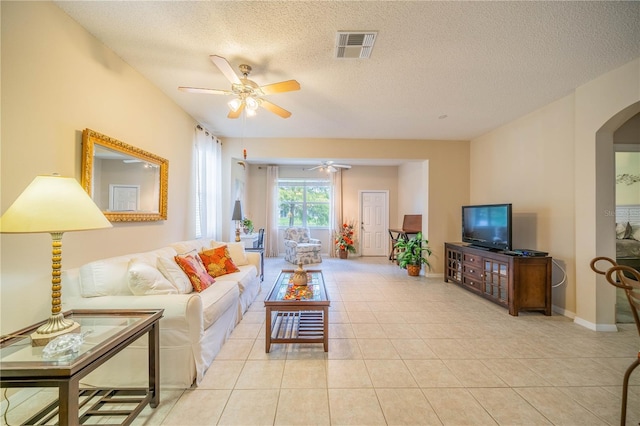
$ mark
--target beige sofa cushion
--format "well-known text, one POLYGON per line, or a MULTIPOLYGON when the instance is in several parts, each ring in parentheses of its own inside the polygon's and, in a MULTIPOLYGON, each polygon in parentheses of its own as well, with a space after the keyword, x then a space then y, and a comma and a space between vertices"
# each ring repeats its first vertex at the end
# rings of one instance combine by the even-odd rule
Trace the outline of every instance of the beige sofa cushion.
POLYGON ((209 328, 229 307, 238 304, 239 288, 235 281, 216 281, 214 284, 199 293, 202 301, 203 317, 203 324, 205 329, 209 328))

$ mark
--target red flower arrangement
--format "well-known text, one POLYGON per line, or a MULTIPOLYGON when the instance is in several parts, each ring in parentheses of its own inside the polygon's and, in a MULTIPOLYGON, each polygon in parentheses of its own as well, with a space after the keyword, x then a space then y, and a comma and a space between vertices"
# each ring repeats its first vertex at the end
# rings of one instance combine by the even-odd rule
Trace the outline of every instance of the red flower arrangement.
POLYGON ((352 253, 356 253, 354 231, 354 226, 351 224, 344 223, 341 229, 336 233, 335 238, 335 243, 338 250, 346 250, 352 253))

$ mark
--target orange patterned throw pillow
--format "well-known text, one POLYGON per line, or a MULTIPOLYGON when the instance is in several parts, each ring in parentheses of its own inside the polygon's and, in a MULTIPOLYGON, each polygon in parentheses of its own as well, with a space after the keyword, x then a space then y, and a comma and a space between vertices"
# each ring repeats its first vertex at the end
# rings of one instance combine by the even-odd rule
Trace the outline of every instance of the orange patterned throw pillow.
POLYGON ((207 271, 212 277, 216 277, 227 274, 239 271, 238 267, 233 262, 227 246, 226 245, 202 251, 199 255, 203 262, 207 271))
POLYGON ((212 285, 215 281, 213 277, 208 274, 203 264, 201 258, 194 251, 184 254, 175 256, 176 262, 188 277, 195 291, 200 292, 212 285))

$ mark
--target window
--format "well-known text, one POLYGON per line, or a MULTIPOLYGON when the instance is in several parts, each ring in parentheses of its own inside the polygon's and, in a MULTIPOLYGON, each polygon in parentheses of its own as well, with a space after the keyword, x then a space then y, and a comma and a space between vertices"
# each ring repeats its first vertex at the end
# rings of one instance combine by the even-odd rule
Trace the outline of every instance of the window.
POLYGON ((329 180, 285 179, 278 180, 278 206, 279 210, 278 223, 280 227, 298 226, 309 227, 321 227, 328 228, 330 224, 330 215, 331 189, 329 180))

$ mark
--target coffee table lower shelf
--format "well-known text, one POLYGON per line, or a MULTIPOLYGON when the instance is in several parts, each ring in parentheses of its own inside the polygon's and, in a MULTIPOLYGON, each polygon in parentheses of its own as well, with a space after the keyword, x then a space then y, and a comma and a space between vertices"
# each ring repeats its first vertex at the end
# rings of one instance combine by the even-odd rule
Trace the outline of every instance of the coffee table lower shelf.
MULTIPOLYGON (((266 341, 266 352, 270 352, 270 345, 273 343, 324 343, 324 352, 328 352, 328 334, 326 328, 326 318, 327 312, 324 310, 298 311, 274 311, 271 320, 271 332, 266 341)), ((268 312, 268 318, 271 313, 268 312)))
MULTIPOLYGON (((79 390, 79 424, 88 425, 104 424, 106 418, 109 424, 120 424, 127 425, 132 423, 135 418, 151 400, 151 395, 148 388, 125 388, 121 389, 109 388, 84 388, 79 390), (115 418, 119 421, 114 422, 115 418)), ((58 418, 59 402, 57 398, 22 424, 29 425, 46 425, 58 418)))

